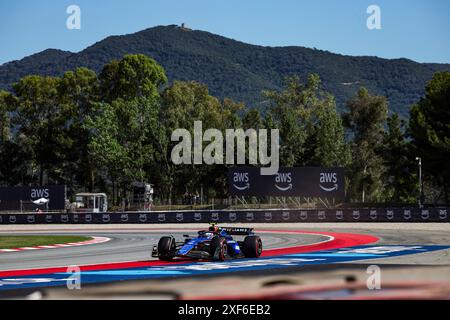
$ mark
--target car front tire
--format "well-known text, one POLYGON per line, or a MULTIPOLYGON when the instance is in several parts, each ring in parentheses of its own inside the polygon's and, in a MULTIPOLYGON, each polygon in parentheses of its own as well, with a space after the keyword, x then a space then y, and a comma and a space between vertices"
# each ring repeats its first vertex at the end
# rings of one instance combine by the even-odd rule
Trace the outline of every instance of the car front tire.
POLYGON ((262 252, 262 241, 260 237, 258 236, 247 236, 244 240, 243 246, 242 250, 245 257, 248 258, 258 258, 261 256, 262 252))
POLYGON ((219 250, 218 253, 217 259, 220 261, 224 261, 226 258, 228 245, 225 239, 225 238, 220 237, 216 236, 211 240, 210 247, 210 253, 213 258, 215 258, 216 252, 216 250, 219 250))
POLYGON ((158 247, 158 258, 163 261, 171 261, 175 256, 176 245, 174 237, 168 236, 167 237, 163 237, 159 240, 158 247))

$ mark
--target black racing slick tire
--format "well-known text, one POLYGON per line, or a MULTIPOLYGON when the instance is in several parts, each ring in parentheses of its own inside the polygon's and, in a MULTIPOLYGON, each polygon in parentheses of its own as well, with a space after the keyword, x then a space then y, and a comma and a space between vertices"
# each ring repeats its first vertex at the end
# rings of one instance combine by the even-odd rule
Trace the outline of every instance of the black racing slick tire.
POLYGON ((210 245, 210 253, 213 258, 218 260, 223 262, 226 258, 227 252, 227 247, 228 247, 226 239, 221 237, 215 236, 217 237, 212 238, 210 245))
POLYGON ((158 243, 158 258, 163 261, 170 261, 175 257, 176 243, 174 237, 168 236, 164 237, 161 237, 161 238, 158 243))
POLYGON ((242 250, 245 257, 248 258, 258 258, 261 256, 262 252, 262 242, 260 237, 258 236, 247 236, 244 240, 243 246, 242 250))

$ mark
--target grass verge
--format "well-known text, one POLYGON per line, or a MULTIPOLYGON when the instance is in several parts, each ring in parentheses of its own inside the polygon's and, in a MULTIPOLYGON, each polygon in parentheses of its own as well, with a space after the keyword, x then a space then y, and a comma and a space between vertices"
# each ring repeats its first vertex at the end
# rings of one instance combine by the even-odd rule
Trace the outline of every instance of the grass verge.
POLYGON ((90 237, 80 236, 51 235, 27 236, 8 236, 0 235, 0 249, 9 249, 25 247, 29 247, 46 245, 63 244, 73 242, 80 242, 92 239, 90 237))

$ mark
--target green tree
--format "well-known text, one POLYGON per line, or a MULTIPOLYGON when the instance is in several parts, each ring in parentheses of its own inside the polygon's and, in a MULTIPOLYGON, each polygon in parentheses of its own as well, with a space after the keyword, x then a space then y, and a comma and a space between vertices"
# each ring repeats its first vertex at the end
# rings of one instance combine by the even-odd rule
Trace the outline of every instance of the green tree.
POLYGON ((109 171, 107 167, 109 162, 105 159, 101 161, 105 170, 109 172, 109 178, 112 182, 113 192, 118 195, 118 189, 122 192, 125 197, 133 181, 154 181, 155 177, 151 174, 162 174, 155 163, 163 158, 162 153, 166 152, 165 146, 164 127, 160 120, 160 99, 159 90, 167 81, 164 69, 152 59, 144 55, 126 55, 122 60, 109 63, 104 68, 99 77, 99 100, 104 103, 96 106, 100 108, 106 108, 100 114, 91 116, 87 128, 90 132, 89 153, 94 160, 99 156, 96 150, 103 150, 110 145, 113 150, 108 159, 115 162, 109 171), (114 126, 115 130, 107 134, 97 130, 97 126, 102 126, 102 120, 114 126), (118 156, 123 157, 122 161, 116 161, 118 156), (101 143, 106 144, 102 148, 101 143))
POLYGON ((8 100, 10 100, 10 93, 3 91, 0 90, 0 146, 10 139, 10 108, 8 105, 8 100))
POLYGON ((311 165, 316 165, 328 167, 338 166, 347 167, 351 162, 351 155, 349 146, 345 140, 343 121, 337 111, 334 99, 331 95, 328 95, 324 101, 314 110, 315 120, 311 123, 314 125, 310 128, 314 143, 313 148, 311 165))
MULTIPOLYGON (((227 184, 226 179, 227 165, 195 165, 193 161, 191 165, 174 165, 171 160, 171 150, 178 143, 169 141, 173 131, 180 128, 188 130, 193 137, 194 121, 202 121, 202 130, 217 129, 225 136, 225 130, 231 128, 242 128, 242 120, 238 113, 245 109, 244 105, 228 99, 221 101, 209 94, 208 86, 195 82, 188 82, 176 81, 162 93, 162 101, 161 118, 164 122, 168 139, 166 159, 161 163, 165 165, 163 179, 164 193, 169 196, 167 200, 171 201, 173 195, 180 195, 186 192, 199 192, 202 185, 204 186, 204 195, 208 198, 218 197, 225 198, 227 191, 227 184)), ((210 142, 204 141, 204 149, 210 142)))
POLYGON ((410 145, 405 136, 407 130, 405 121, 401 119, 397 113, 395 113, 387 119, 387 130, 384 134, 381 149, 381 153, 384 163, 386 169, 383 180, 385 184, 384 196, 386 201, 397 203, 411 204, 417 201, 418 188, 417 165, 411 152, 410 145))
MULTIPOLYGON (((166 89, 162 95, 162 117, 166 130, 166 136, 170 139, 172 132, 176 129, 187 129, 193 138, 194 121, 202 121, 202 129, 206 130, 212 127, 223 131, 226 124, 237 119, 231 120, 235 106, 228 100, 226 106, 222 105, 218 99, 210 95, 207 86, 196 82, 187 82, 175 81, 172 86, 166 89)), ((164 162, 166 167, 164 172, 168 175, 165 180, 164 188, 170 202, 173 194, 182 194, 187 191, 192 192, 198 191, 199 186, 202 184, 211 188, 207 192, 212 191, 214 187, 214 180, 220 177, 221 173, 217 171, 217 167, 204 165, 194 165, 193 160, 191 165, 175 166, 171 160, 171 150, 178 143, 169 141, 167 149, 168 153, 164 162)))
POLYGON ((135 98, 144 97, 156 99, 159 97, 158 89, 168 81, 163 68, 150 57, 141 54, 125 55, 121 61, 113 61, 105 66, 100 75, 102 97, 104 101, 109 103, 119 98, 126 100, 131 100, 135 98))
POLYGON ((410 114, 410 131, 415 155, 420 156, 423 160, 423 168, 428 180, 431 177, 440 188, 442 194, 441 198, 447 203, 450 199, 450 169, 448 165, 448 160, 450 157, 450 72, 443 72, 441 73, 436 73, 426 87, 426 91, 425 95, 417 104, 412 107, 410 114))
POLYGON ((94 115, 86 117, 85 128, 90 131, 89 143, 87 147, 89 158, 95 165, 97 169, 104 173, 105 179, 112 181, 113 195, 112 203, 115 204, 116 196, 116 188, 123 176, 125 170, 130 163, 126 150, 119 140, 120 130, 119 121, 116 113, 114 109, 111 105, 104 103, 99 103, 94 105, 97 111, 94 115))
POLYGON ((59 98, 67 111, 68 125, 68 135, 70 139, 70 147, 68 150, 64 164, 64 171, 67 177, 68 190, 78 190, 86 188, 90 191, 94 190, 96 172, 94 164, 89 159, 87 147, 89 142, 89 132, 84 125, 88 116, 92 116, 94 111, 93 104, 98 101, 99 82, 95 72, 86 68, 79 68, 74 71, 69 71, 65 73, 61 79, 59 86, 59 98))
POLYGON ((99 170, 106 173, 106 179, 110 180, 113 190, 113 204, 117 200, 120 192, 124 197, 133 181, 148 181, 153 177, 149 173, 154 165, 155 161, 159 161, 154 141, 159 138, 155 135, 160 129, 158 119, 158 108, 150 100, 143 98, 137 98, 131 101, 126 101, 119 99, 110 104, 102 103, 96 105, 97 111, 95 115, 87 118, 86 127, 90 132, 88 150, 90 158, 99 170))
POLYGON ((319 82, 316 77, 310 76, 306 85, 304 85, 300 82, 298 77, 287 78, 285 82, 285 87, 283 91, 269 91, 263 92, 263 95, 270 100, 272 106, 270 109, 275 125, 280 131, 280 164, 283 166, 290 166, 301 165, 304 163, 305 143, 307 139, 307 134, 306 123, 311 111, 306 108, 306 105, 311 99, 312 94, 318 89, 319 82))
POLYGON ((253 129, 257 130, 261 129, 263 124, 262 121, 260 113, 257 109, 252 108, 247 111, 244 115, 242 121, 243 128, 246 130, 249 129, 253 129))
POLYGON ((285 166, 305 166, 309 165, 322 166, 346 166, 349 162, 349 151, 344 138, 344 130, 342 122, 337 112, 335 101, 331 95, 320 89, 321 82, 318 75, 313 74, 309 76, 306 84, 302 84, 297 77, 287 78, 284 90, 280 92, 276 91, 265 92, 264 95, 270 99, 272 106, 264 121, 267 128, 280 128, 280 163, 285 166))
POLYGON ((18 129, 12 127, 13 125, 10 115, 16 113, 17 104, 15 96, 8 92, 0 91, 0 159, 3 159, 0 163, 0 183, 9 186, 22 185, 34 182, 30 174, 30 169, 32 166, 32 161, 30 145, 22 143, 23 135, 12 134, 18 129))
MULTIPOLYGON (((70 139, 67 133, 68 122, 67 111, 64 104, 60 103, 58 88, 60 82, 60 78, 35 76, 26 76, 13 86, 15 97, 15 114, 12 121, 17 128, 17 142, 32 153, 30 155, 33 161, 32 166, 36 166, 38 175, 37 182, 42 185, 44 182, 44 173, 46 177, 46 183, 63 183, 65 179, 65 173, 63 169, 63 165, 67 153, 71 146, 70 139)), ((34 172, 34 168, 29 169, 34 172)))
POLYGON ((353 136, 352 147, 352 164, 350 172, 349 170, 350 184, 347 195, 353 200, 365 202, 370 202, 381 201, 383 198, 383 186, 382 179, 385 169, 383 165, 383 160, 379 154, 384 130, 384 124, 386 123, 388 106, 386 98, 381 96, 372 96, 365 88, 361 88, 355 97, 348 101, 347 106, 349 112, 344 115, 344 122, 348 128, 352 131, 353 136))

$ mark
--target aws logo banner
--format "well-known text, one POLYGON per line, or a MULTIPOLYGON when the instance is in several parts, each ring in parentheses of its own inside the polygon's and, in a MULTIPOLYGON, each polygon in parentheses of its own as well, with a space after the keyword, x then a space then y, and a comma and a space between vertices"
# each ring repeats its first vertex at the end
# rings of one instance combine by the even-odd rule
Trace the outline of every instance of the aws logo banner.
POLYGON ((26 186, 18 187, 0 187, 0 211, 11 211, 20 210, 20 205, 21 201, 29 202, 44 198, 49 200, 48 205, 49 210, 65 210, 66 188, 64 185, 49 185, 47 186, 36 186, 30 187, 26 186))
POLYGON ((278 196, 301 197, 314 197, 333 198, 338 201, 345 200, 344 168, 328 168, 314 167, 280 168, 278 172, 271 176, 262 176, 259 172, 259 168, 253 167, 237 167, 230 169, 228 177, 230 194, 237 196, 278 196))
POLYGON ((292 172, 281 172, 275 175, 275 188, 282 192, 288 191, 293 189, 293 188, 292 172))
POLYGON ((32 188, 30 194, 30 198, 34 200, 35 199, 45 198, 49 198, 50 194, 49 189, 47 188, 32 188))
POLYGON ((240 191, 250 190, 250 185, 251 187, 250 180, 250 172, 234 172, 232 179, 232 185, 233 189, 240 191))
POLYGON ((323 191, 327 192, 331 192, 337 190, 338 190, 339 186, 337 178, 337 173, 335 172, 322 172, 324 173, 320 173, 320 181, 319 186, 323 191))

